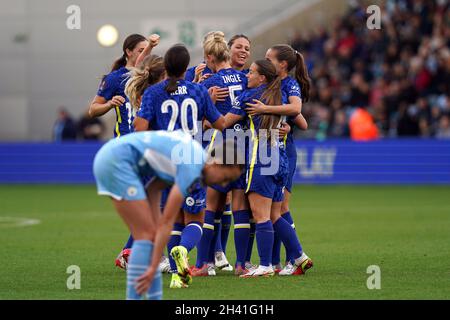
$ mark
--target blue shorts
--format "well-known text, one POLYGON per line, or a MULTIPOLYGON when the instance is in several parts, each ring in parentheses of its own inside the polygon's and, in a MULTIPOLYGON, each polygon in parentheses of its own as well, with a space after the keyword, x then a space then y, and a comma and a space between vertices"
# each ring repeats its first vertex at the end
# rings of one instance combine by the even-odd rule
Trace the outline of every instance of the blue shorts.
POLYGON ((272 175, 262 174, 261 171, 264 167, 260 166, 255 166, 252 171, 249 167, 247 170, 247 187, 246 192, 255 192, 265 197, 272 199, 273 202, 278 202, 283 201, 284 197, 284 189, 287 181, 288 167, 287 159, 286 155, 283 151, 280 155, 280 158, 278 170, 276 174, 272 175))
MULTIPOLYGON (((206 189, 199 184, 198 184, 190 194, 188 194, 182 206, 182 210, 183 210, 191 214, 197 214, 201 212, 206 206, 206 189)), ((161 210, 165 207, 166 202, 171 189, 170 186, 163 191, 161 199, 161 210)))
POLYGON ((254 192, 264 197, 272 199, 273 202, 278 202, 283 201, 284 195, 284 185, 283 180, 278 177, 273 175, 261 175, 261 167, 254 167, 253 171, 250 179, 250 171, 248 170, 249 175, 247 183, 247 187, 246 192, 254 192))
POLYGON ((133 159, 131 147, 122 145, 120 147, 120 152, 115 151, 115 145, 111 144, 105 144, 95 156, 93 168, 97 186, 98 194, 103 195, 107 195, 117 200, 143 200, 148 198, 145 190, 144 184, 135 166, 130 160, 133 159))
POLYGON ((238 179, 228 184, 224 187, 220 185, 212 185, 211 188, 221 193, 227 193, 232 190, 237 189, 245 189, 246 187, 246 175, 244 172, 238 179))

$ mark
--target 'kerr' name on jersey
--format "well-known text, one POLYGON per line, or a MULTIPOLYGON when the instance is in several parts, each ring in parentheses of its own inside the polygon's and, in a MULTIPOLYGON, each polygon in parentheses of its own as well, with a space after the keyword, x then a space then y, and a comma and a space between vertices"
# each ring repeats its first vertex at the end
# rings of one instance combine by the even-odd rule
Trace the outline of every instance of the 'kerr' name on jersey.
POLYGON ((174 92, 170 94, 172 95, 180 95, 187 94, 187 87, 185 86, 178 86, 178 89, 174 92))

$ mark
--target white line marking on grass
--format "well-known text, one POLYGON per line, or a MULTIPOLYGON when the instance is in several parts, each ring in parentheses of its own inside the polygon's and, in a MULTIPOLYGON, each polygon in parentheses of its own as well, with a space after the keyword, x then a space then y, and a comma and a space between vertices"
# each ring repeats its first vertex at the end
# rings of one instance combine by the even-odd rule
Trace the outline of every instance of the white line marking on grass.
POLYGON ((0 228, 4 228, 23 227, 35 225, 41 223, 41 221, 37 219, 24 218, 18 217, 0 217, 0 228))

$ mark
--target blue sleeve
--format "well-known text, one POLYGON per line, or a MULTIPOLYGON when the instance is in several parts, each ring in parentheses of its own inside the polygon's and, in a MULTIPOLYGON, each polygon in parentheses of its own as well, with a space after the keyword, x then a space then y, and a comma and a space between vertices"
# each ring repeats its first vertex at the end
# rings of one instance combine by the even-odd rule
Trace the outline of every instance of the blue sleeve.
POLYGON ((222 87, 223 87, 222 83, 221 82, 217 77, 217 76, 212 75, 214 76, 212 76, 205 80, 200 83, 201 84, 208 89, 215 86, 222 87))
POLYGON ((150 122, 153 120, 154 116, 154 111, 152 101, 153 103, 154 99, 151 90, 146 90, 144 93, 141 104, 140 108, 136 115, 141 118, 145 119, 150 122))
POLYGON ((301 98, 301 92, 300 87, 297 81, 291 81, 286 91, 287 91, 287 97, 295 96, 301 98))
POLYGON ((186 72, 185 76, 185 80, 188 81, 192 82, 194 80, 195 76, 195 70, 196 66, 189 68, 186 72))
POLYGON ((236 114, 236 115, 245 116, 247 115, 245 109, 245 103, 248 101, 247 96, 245 93, 241 93, 233 102, 232 108, 229 111, 229 113, 236 114))
POLYGON ((205 117, 211 124, 217 121, 221 116, 220 112, 217 109, 210 97, 206 88, 202 86, 204 104, 205 108, 205 117))
POLYGON ((104 77, 104 78, 101 83, 97 92, 97 96, 103 97, 107 100, 111 100, 116 94, 119 82, 116 77, 112 74, 111 73, 104 77))

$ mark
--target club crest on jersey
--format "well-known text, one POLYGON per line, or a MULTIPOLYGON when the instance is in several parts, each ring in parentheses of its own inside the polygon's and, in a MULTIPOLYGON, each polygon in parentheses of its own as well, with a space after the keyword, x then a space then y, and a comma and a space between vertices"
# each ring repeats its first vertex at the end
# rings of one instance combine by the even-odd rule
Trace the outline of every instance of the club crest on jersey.
POLYGON ((189 206, 193 206, 195 204, 195 200, 191 197, 187 197, 185 203, 186 201, 186 205, 189 206))
POLYGON ((132 186, 128 188, 127 191, 128 196, 133 197, 137 195, 137 188, 133 186, 132 186))

